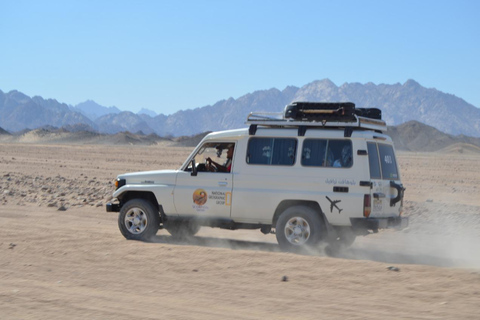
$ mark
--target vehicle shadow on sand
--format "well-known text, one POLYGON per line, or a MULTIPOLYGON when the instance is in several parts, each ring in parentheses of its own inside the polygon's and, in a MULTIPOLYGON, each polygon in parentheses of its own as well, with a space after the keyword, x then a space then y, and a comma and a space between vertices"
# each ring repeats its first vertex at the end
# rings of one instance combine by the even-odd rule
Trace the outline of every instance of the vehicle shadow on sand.
MULTIPOLYGON (((317 249, 307 250, 296 254, 310 256, 331 257, 331 258, 355 260, 366 260, 391 264, 408 264, 425 265, 441 267, 471 267, 471 263, 467 261, 461 261, 444 257, 413 253, 384 251, 374 248, 360 248, 355 246, 345 249, 339 252, 332 253, 328 250, 325 250, 325 246, 321 246, 317 249)), ((271 252, 282 252, 278 244, 274 243, 230 239, 199 236, 195 236, 181 239, 167 235, 156 235, 149 242, 186 246, 196 246, 216 248, 226 248, 234 250, 245 250, 271 252)))
POLYGON ((277 252, 282 252, 278 244, 265 242, 248 241, 231 239, 196 236, 185 238, 178 238, 167 235, 157 235, 151 239, 149 242, 169 244, 173 245, 196 246, 219 248, 228 248, 234 250, 250 250, 254 251, 277 252))

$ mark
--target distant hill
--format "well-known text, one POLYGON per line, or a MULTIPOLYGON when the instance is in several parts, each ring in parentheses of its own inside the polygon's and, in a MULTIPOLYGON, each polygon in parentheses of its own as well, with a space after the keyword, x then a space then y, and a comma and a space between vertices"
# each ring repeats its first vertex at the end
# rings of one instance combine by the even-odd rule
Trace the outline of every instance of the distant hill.
POLYGON ((0 135, 12 135, 10 133, 2 128, 0 128, 0 135))
POLYGON ((176 138, 173 139, 176 145, 181 146, 190 147, 194 147, 198 145, 204 137, 210 133, 212 133, 209 131, 207 132, 202 133, 192 136, 184 136, 176 138))
POLYGON ((151 128, 143 118, 150 118, 149 116, 143 115, 137 115, 131 112, 124 111, 118 114, 109 114, 99 117, 95 122, 97 127, 102 129, 99 131, 106 133, 115 133, 125 131, 136 132, 141 131, 147 134, 155 133, 154 129, 151 128))
MULTIPOLYGON (((142 132, 133 133, 126 131, 113 134, 107 134, 91 131, 87 126, 83 131, 81 126, 70 126, 59 128, 48 126, 42 128, 33 130, 26 130, 18 132, 13 135, 0 128, 0 142, 15 143, 31 143, 80 144, 134 145, 149 145, 163 143, 170 145, 189 147, 194 147, 210 132, 206 132, 191 136, 173 137, 160 137, 154 133, 147 135, 142 132)), ((480 138, 476 138, 464 136, 455 136, 443 133, 432 127, 415 121, 411 121, 401 125, 389 127, 386 133, 392 137, 397 150, 401 150, 417 152, 437 152, 455 154, 480 154, 480 138)))
POLYGON ((35 129, 47 125, 58 127, 66 125, 72 125, 80 123, 86 124, 95 128, 96 125, 89 119, 80 113, 72 111, 68 106, 53 99, 44 99, 38 96, 31 98, 20 92, 15 90, 5 94, 0 90, 0 127, 10 131, 19 131, 28 128, 35 129))
MULTIPOLYGON (((64 128, 59 128, 49 127, 30 130, 25 130, 14 135, 6 133, 5 135, 1 134, 2 130, 0 127, 0 142, 13 143, 49 144, 94 144, 117 145, 151 145, 165 142, 169 144, 175 144, 171 139, 159 137, 155 134, 146 135, 142 134, 136 134, 128 132, 119 132, 115 134, 106 134, 90 131, 70 131, 64 128)), ((75 127, 74 127, 74 129, 80 129, 75 127)))
POLYGON ((476 154, 474 155, 480 154, 480 147, 470 144, 460 143, 456 143, 438 151, 438 152, 442 153, 453 154, 460 154, 471 155, 476 154))
POLYGON ((93 121, 94 121, 98 118, 104 115, 111 114, 117 114, 122 111, 113 106, 111 107, 106 107, 102 106, 91 100, 86 100, 88 101, 83 102, 71 107, 71 110, 81 113, 93 121))
POLYGON ((18 131, 28 128, 36 128, 46 125, 52 125, 58 127, 83 123, 102 133, 114 133, 124 131, 136 132, 140 130, 147 134, 154 133, 161 136, 188 136, 208 131, 214 131, 244 127, 247 115, 252 111, 281 112, 285 105, 293 101, 352 101, 359 107, 376 107, 382 109, 383 117, 389 125, 397 125, 413 120, 424 123, 448 134, 480 137, 480 109, 451 94, 447 94, 432 88, 425 88, 413 80, 409 80, 402 84, 372 84, 348 83, 338 86, 327 79, 312 82, 300 88, 290 86, 281 91, 275 88, 252 92, 236 99, 231 98, 219 101, 215 104, 188 110, 182 110, 168 116, 162 114, 152 117, 148 111, 137 115, 131 112, 121 112, 116 108, 107 113, 108 108, 100 106, 92 101, 86 101, 79 109, 71 108, 54 100, 45 100, 40 97, 30 98, 15 90, 5 94, 0 90, 0 126, 10 131, 18 131), (100 110, 90 119, 85 115, 91 108, 100 110))
POLYGON ((144 114, 149 116, 153 118, 153 117, 157 116, 157 113, 151 110, 144 108, 142 108, 137 114, 139 115, 144 114))
POLYGON ((400 150, 415 151, 423 151, 428 152, 441 150, 457 144, 467 145, 480 147, 480 138, 475 138, 463 136, 455 136, 444 133, 435 128, 416 121, 410 121, 397 126, 388 127, 387 134, 392 137, 396 149, 400 150))

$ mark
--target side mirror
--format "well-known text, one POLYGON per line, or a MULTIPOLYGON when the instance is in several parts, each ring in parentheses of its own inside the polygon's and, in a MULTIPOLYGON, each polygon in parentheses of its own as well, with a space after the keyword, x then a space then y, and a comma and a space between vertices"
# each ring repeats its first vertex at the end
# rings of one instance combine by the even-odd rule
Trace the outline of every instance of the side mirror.
POLYGON ((194 157, 191 162, 192 166, 192 169, 191 176, 197 176, 197 170, 195 162, 195 161, 194 157))

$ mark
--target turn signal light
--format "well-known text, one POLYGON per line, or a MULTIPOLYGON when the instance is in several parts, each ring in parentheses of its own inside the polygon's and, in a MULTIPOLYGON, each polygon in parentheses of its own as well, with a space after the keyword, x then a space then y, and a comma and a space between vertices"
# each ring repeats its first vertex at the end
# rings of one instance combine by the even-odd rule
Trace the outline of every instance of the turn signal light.
POLYGON ((369 194, 365 194, 364 197, 364 217, 368 218, 371 212, 371 195, 369 194))
POLYGON ((116 190, 125 185, 126 184, 126 180, 124 179, 116 179, 115 182, 115 188, 116 190))

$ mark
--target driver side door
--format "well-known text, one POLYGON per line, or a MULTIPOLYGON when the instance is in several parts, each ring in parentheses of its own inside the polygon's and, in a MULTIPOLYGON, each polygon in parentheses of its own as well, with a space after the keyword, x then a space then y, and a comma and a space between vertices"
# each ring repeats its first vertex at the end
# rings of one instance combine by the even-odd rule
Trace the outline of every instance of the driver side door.
POLYGON ((176 185, 174 191, 174 203, 178 215, 183 216, 192 216, 218 218, 230 218, 231 205, 232 201, 232 192, 233 180, 231 172, 215 172, 205 171, 206 158, 210 158, 216 162, 222 164, 226 162, 226 148, 234 143, 223 143, 206 142, 199 150, 195 156, 195 160, 198 170, 196 175, 192 175, 191 169, 187 168, 177 174, 176 185))

